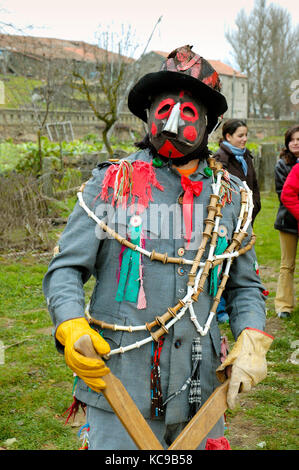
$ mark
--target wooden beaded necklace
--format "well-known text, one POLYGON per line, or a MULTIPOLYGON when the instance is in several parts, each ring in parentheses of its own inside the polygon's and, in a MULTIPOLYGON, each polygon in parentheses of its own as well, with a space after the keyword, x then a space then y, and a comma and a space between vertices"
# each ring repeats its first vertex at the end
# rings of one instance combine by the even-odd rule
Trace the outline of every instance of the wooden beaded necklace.
POLYGON ((222 217, 221 210, 222 206, 220 195, 224 171, 220 162, 211 157, 207 160, 213 176, 212 191, 208 208, 208 215, 205 221, 205 227, 200 245, 193 261, 182 258, 170 257, 165 253, 150 252, 123 237, 97 217, 94 212, 90 210, 84 201, 83 196, 84 185, 82 185, 77 195, 80 205, 93 220, 106 232, 121 244, 130 249, 139 252, 153 261, 168 263, 192 265, 188 276, 187 293, 183 299, 179 299, 175 307, 169 307, 162 316, 157 316, 152 322, 136 326, 125 326, 113 324, 94 319, 90 315, 87 308, 85 314, 89 323, 97 325, 103 329, 131 332, 138 331, 148 331, 150 336, 127 346, 111 350, 106 359, 115 354, 122 353, 138 348, 152 341, 158 342, 160 337, 168 333, 169 328, 182 318, 188 309, 190 314, 190 319, 198 333, 203 336, 208 332, 229 276, 230 268, 234 258, 244 254, 252 248, 256 239, 254 233, 247 244, 241 248, 242 243, 247 236, 247 230, 252 219, 253 202, 252 193, 245 181, 240 189, 241 197, 241 205, 237 223, 231 243, 221 255, 214 254, 219 233, 219 224, 222 217), (217 290, 210 313, 204 326, 199 325, 192 303, 198 301, 198 297, 203 291, 206 280, 212 269, 227 260, 220 284, 217 290), (208 256, 205 262, 201 261, 207 245, 209 239, 210 243, 208 256))

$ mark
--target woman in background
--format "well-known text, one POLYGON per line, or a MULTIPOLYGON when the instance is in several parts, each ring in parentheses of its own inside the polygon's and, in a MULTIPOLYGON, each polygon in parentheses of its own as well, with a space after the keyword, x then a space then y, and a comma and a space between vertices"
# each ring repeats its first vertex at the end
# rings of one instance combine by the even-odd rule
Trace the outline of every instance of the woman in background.
POLYGON ((297 158, 297 163, 293 167, 288 176, 284 184, 283 189, 281 195, 281 200, 283 204, 293 216, 294 216, 298 223, 298 234, 299 232, 299 158, 297 158))
MULTIPOLYGON (((236 176, 242 181, 246 181, 248 187, 252 190, 254 206, 252 216, 252 225, 255 218, 261 208, 260 195, 256 174, 253 163, 253 157, 246 147, 248 130, 246 123, 239 119, 230 119, 224 123, 222 130, 222 137, 219 142, 220 147, 214 156, 217 160, 221 162, 224 168, 230 173, 236 176)), ((228 315, 226 312, 225 300, 222 296, 217 311, 217 320, 221 323, 228 321, 228 315)))
POLYGON ((278 280, 275 302, 275 308, 276 312, 280 318, 289 318, 294 306, 294 275, 296 255, 298 239, 298 224, 296 219, 284 205, 281 199, 281 194, 288 175, 296 163, 299 156, 299 124, 289 128, 285 134, 285 147, 280 154, 280 158, 275 167, 275 185, 280 204, 274 226, 279 232, 280 239, 281 257, 280 272, 278 280))
POLYGON ((241 181, 245 181, 253 193, 253 199, 254 207, 252 217, 252 225, 261 207, 260 194, 256 174, 253 163, 253 157, 250 152, 246 147, 248 130, 247 125, 244 121, 237 119, 230 119, 224 123, 222 130, 222 137, 219 142, 220 146, 214 157, 221 162, 224 168, 230 173, 238 177, 241 181))

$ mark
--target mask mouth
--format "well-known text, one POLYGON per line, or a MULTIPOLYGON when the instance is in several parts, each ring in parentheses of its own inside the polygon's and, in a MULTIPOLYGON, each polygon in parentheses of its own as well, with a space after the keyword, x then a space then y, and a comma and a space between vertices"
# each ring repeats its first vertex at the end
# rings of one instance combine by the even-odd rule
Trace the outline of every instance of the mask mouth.
POLYGON ((212 155, 211 151, 207 148, 208 138, 208 133, 206 129, 203 140, 199 147, 195 152, 191 152, 188 156, 183 156, 174 160, 170 158, 165 157, 158 152, 156 148, 151 141, 149 133, 147 133, 143 140, 135 143, 136 147, 143 150, 148 148, 153 157, 158 157, 165 164, 171 164, 175 163, 176 166, 180 166, 184 165, 190 161, 196 159, 200 159, 200 161, 207 159, 212 155))
POLYGON ((162 131, 162 135, 166 137, 174 146, 177 143, 184 144, 184 146, 188 146, 188 147, 192 148, 194 144, 186 140, 182 140, 178 138, 177 134, 173 134, 167 131, 167 132, 162 131))
POLYGON ((166 137, 170 139, 171 140, 176 140, 177 138, 177 133, 176 133, 169 131, 165 131, 163 130, 161 134, 166 137))

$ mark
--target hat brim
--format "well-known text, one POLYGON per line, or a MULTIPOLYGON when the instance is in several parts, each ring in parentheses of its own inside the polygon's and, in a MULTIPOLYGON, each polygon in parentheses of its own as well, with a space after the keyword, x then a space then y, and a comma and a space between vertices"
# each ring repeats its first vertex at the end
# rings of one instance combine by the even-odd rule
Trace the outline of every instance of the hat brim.
POLYGON ((179 88, 190 91, 195 98, 198 98, 207 109, 208 115, 217 117, 222 115, 227 109, 227 104, 225 96, 199 80, 189 75, 180 72, 164 71, 149 73, 143 76, 135 85, 131 90, 128 96, 128 107, 132 113, 147 123, 147 116, 146 111, 150 106, 153 97, 165 90, 170 90, 179 88))

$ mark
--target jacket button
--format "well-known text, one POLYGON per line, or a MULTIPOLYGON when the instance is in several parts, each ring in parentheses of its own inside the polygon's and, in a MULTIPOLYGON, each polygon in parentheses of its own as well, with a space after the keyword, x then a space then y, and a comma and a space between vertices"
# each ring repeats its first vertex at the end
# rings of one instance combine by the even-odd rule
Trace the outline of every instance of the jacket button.
POLYGON ((178 256, 182 257, 185 253, 185 252, 184 248, 179 248, 177 252, 178 254, 178 256))
POLYGON ((182 276, 186 273, 185 272, 184 268, 180 267, 179 267, 177 271, 180 276, 182 276))
POLYGON ((175 348, 178 348, 176 349, 180 348, 180 347, 182 343, 180 339, 177 339, 174 344, 175 348))
POLYGON ((218 231, 218 235, 221 237, 225 237, 227 234, 227 229, 224 225, 220 225, 218 231))

